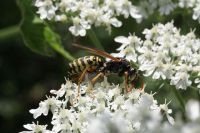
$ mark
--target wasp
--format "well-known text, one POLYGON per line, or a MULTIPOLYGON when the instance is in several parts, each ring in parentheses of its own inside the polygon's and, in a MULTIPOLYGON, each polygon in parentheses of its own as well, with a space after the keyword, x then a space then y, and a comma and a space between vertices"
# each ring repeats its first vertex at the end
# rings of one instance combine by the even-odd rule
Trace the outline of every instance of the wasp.
POLYGON ((96 56, 88 56, 80 58, 76 60, 69 64, 71 67, 72 73, 76 72, 77 73, 82 73, 79 79, 78 80, 78 85, 82 82, 83 78, 87 71, 88 73, 93 72, 97 73, 95 77, 91 80, 92 85, 101 77, 111 74, 117 74, 124 77, 125 87, 126 92, 129 92, 134 87, 138 87, 138 83, 141 89, 145 88, 144 87, 143 79, 141 75, 141 71, 131 66, 131 62, 124 58, 119 57, 115 57, 111 55, 104 51, 99 50, 84 46, 77 44, 72 44, 77 47, 84 49, 93 54, 98 55, 96 56), (103 58, 108 58, 111 60, 103 62, 98 56, 105 57, 103 58), (92 62, 93 63, 88 63, 88 62, 92 62))

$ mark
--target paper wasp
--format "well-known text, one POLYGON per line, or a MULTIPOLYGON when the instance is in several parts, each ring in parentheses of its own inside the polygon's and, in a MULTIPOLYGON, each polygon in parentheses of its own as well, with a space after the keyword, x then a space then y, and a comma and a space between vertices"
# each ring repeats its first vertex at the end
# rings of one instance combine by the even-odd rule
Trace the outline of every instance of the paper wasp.
POLYGON ((129 92, 133 87, 137 87, 138 86, 134 86, 139 84, 141 90, 142 88, 143 90, 144 85, 141 73, 139 70, 132 67, 130 61, 126 60, 125 58, 115 57, 111 55, 106 52, 99 50, 91 48, 77 44, 73 44, 73 46, 87 50, 87 51, 98 56, 91 56, 86 56, 78 59, 69 64, 69 65, 71 69, 71 75, 73 75, 73 73, 81 74, 79 78, 78 79, 78 86, 81 83, 86 73, 96 72, 96 76, 91 80, 92 85, 101 77, 102 77, 105 75, 113 74, 117 74, 120 76, 124 76, 125 90, 127 92, 129 92), (99 56, 110 59, 109 61, 103 61, 98 57, 99 56))

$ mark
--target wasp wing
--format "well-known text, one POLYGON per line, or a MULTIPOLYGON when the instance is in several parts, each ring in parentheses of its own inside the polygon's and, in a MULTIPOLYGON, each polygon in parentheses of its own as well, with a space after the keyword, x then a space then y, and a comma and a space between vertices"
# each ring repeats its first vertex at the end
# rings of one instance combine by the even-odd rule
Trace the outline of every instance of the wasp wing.
POLYGON ((98 55, 104 57, 106 57, 112 60, 117 61, 121 61, 119 59, 115 57, 104 51, 99 50, 88 47, 73 43, 72 45, 76 47, 78 47, 84 49, 93 54, 98 55))

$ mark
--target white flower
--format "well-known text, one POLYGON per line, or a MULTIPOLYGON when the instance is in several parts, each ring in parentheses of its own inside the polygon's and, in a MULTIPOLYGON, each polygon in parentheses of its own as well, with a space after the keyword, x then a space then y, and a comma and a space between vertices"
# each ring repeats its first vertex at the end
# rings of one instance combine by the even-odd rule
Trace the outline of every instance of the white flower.
POLYGON ((159 9, 160 13, 165 15, 169 15, 170 12, 174 10, 175 7, 176 9, 176 4, 174 3, 170 0, 158 0, 159 2, 159 9))
POLYGON ((87 21, 83 21, 81 18, 77 17, 73 18, 73 23, 74 25, 70 27, 69 26, 69 31, 71 31, 73 35, 74 34, 76 36, 80 36, 78 35, 82 36, 85 36, 86 34, 86 30, 91 28, 90 27, 90 26, 87 21))
MULTIPOLYGON (((119 14, 123 14, 125 18, 128 18, 129 17, 129 13, 133 19, 134 18, 138 19, 138 20, 142 18, 142 17, 137 8, 131 4, 131 2, 127 0, 117 0, 115 3, 116 7, 115 5, 115 9, 118 15, 119 14)), ((114 1, 113 2, 114 4, 114 1)))
POLYGON ((168 120, 170 124, 174 125, 175 122, 173 117, 170 116, 171 112, 172 114, 172 109, 169 109, 168 106, 170 102, 168 103, 166 103, 166 99, 165 98, 165 103, 160 105, 160 109, 163 110, 166 115, 168 120))
POLYGON ((144 1, 139 1, 139 3, 138 8, 139 8, 141 13, 143 17, 143 18, 147 18, 152 14, 157 11, 162 15, 169 15, 169 13, 170 13, 177 7, 177 3, 172 1, 173 0, 146 0, 144 1))
POLYGON ((28 129, 30 131, 23 131, 19 133, 54 133, 51 131, 46 129, 47 125, 38 125, 38 122, 37 124, 33 123, 34 124, 28 124, 24 125, 24 128, 28 129))
POLYGON ((133 35, 133 36, 126 37, 122 36, 116 37, 115 40, 116 42, 121 43, 123 44, 116 50, 121 51, 118 53, 114 53, 111 55, 118 57, 123 57, 127 59, 127 60, 131 60, 131 61, 135 62, 137 61, 137 57, 136 50, 142 43, 141 39, 133 35))
POLYGON ((180 89, 184 89, 184 90, 188 87, 186 86, 190 86, 192 83, 189 79, 189 75, 187 73, 183 72, 178 72, 173 76, 171 78, 171 82, 170 83, 171 85, 175 85, 176 87, 176 88, 180 89))
POLYGON ((55 17, 55 13, 57 9, 57 7, 52 4, 54 3, 50 0, 46 0, 40 1, 42 0, 36 0, 35 5, 35 6, 39 8, 37 12, 39 15, 40 13, 40 18, 42 19, 46 19, 50 20, 55 17))
POLYGON ((66 93, 67 98, 68 97, 76 94, 73 93, 75 92, 71 90, 78 88, 77 87, 77 86, 68 80, 66 80, 66 83, 61 85, 61 88, 58 90, 52 90, 50 91, 51 93, 56 95, 58 97, 63 97, 66 93), (70 88, 72 89, 69 89, 70 88))
POLYGON ((49 109, 52 113, 53 112, 59 107, 60 107, 62 102, 54 97, 50 97, 52 98, 48 98, 47 100, 40 102, 39 107, 36 109, 31 109, 30 112, 31 113, 33 114, 35 119, 41 115, 42 114, 46 115, 44 116, 48 115, 49 109))
POLYGON ((71 113, 68 109, 63 109, 62 107, 59 111, 59 112, 54 113, 51 124, 54 125, 52 131, 57 132, 61 131, 62 130, 66 131, 70 131, 70 127, 71 127, 69 119, 70 119, 69 117, 73 116, 71 115, 72 111, 71 113))

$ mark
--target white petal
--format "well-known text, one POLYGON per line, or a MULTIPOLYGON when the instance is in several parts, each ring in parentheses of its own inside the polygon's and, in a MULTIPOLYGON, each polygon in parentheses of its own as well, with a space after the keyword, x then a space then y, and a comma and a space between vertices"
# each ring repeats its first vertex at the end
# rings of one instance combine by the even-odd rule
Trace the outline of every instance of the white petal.
POLYGON ((42 114, 42 110, 39 108, 37 109, 32 109, 29 111, 32 115, 33 114, 34 119, 35 119, 41 115, 42 114))
POLYGON ((128 38, 123 36, 119 36, 114 39, 115 41, 116 42, 124 44, 130 44, 130 42, 128 38))
POLYGON ((174 125, 175 121, 174 122, 174 118, 167 114, 168 115, 166 115, 168 120, 171 125, 174 125))
POLYGON ((29 130, 33 130, 34 127, 33 124, 28 124, 24 125, 24 129, 25 128, 29 130))
POLYGON ((135 7, 131 7, 130 10, 130 14, 133 18, 137 19, 141 19, 142 17, 142 16, 139 12, 135 7))

